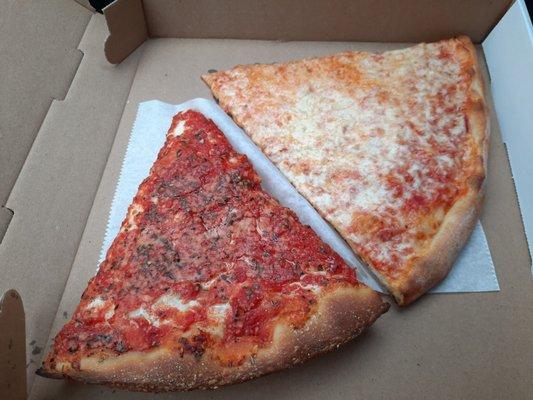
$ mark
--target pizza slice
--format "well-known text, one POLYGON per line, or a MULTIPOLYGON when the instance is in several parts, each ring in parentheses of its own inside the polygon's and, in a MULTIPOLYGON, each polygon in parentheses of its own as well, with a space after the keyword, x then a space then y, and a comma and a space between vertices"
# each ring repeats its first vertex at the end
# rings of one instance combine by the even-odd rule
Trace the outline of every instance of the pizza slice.
POLYGON ((234 151, 224 136, 212 121, 195 111, 185 111, 175 116, 162 149, 147 178, 142 182, 118 234, 111 246, 95 277, 91 279, 72 318, 56 336, 52 348, 38 373, 46 377, 66 377, 90 383, 101 383, 140 391, 163 391, 211 388, 248 379, 295 364, 335 348, 356 336, 390 307, 378 294, 358 281, 355 272, 308 227, 301 224, 296 215, 261 189, 260 179, 245 156, 234 151))
POLYGON ((219 103, 321 214, 333 225, 401 305, 409 304, 444 278, 475 225, 482 200, 488 137, 488 123, 481 79, 474 46, 466 36, 379 54, 360 52, 344 52, 332 56, 268 65, 246 65, 202 76, 219 103))

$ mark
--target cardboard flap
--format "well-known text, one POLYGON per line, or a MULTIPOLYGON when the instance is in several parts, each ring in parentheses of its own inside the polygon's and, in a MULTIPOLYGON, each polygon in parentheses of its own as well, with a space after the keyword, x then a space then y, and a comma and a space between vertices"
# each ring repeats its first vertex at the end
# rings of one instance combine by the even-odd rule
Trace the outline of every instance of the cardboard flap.
POLYGON ((145 41, 148 37, 148 33, 144 17, 142 0, 117 0, 108 6, 103 10, 110 33, 105 43, 105 54, 108 61, 113 64, 119 63, 123 60, 145 41))
POLYGON ((459 0, 445 1, 404 0, 400 2, 392 0, 339 0, 334 2, 295 0, 264 1, 231 0, 215 2, 208 0, 143 0, 117 0, 107 8, 105 12, 111 34, 106 43, 106 56, 111 63, 120 62, 148 37, 205 38, 329 41, 410 42, 432 41, 461 34, 469 35, 477 43, 481 42, 511 4, 512 0, 496 0, 489 2, 482 0, 459 0))
POLYGON ((22 301, 18 293, 14 290, 10 290, 5 293, 0 302, 0 325, 2 329, 0 336, 0 398, 14 400, 22 400, 26 398, 26 361, 25 352, 26 348, 25 337, 25 328, 24 311, 22 301))
POLYGON ((194 0, 173 1, 169 0, 144 0, 145 15, 151 37, 185 37, 292 40, 399 42, 431 41, 460 34, 467 34, 476 42, 481 42, 512 2, 508 0, 467 0, 436 1, 418 0, 338 0, 333 2, 321 0, 289 0, 267 1, 232 0, 226 1, 194 0))
MULTIPOLYGON (((0 2, 0 66, 1 85, 0 98, 0 206, 4 206, 53 99, 64 99, 82 57, 81 53, 76 49, 91 15, 89 11, 71 0, 55 0, 44 2, 0 2)), ((6 218, 0 217, 0 233, 7 229, 6 218)))

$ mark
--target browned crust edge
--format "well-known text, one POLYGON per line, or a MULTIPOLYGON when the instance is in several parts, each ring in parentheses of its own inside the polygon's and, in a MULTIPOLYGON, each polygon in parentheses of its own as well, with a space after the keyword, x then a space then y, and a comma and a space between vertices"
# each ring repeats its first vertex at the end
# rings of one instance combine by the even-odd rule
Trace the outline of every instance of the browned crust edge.
POLYGON ((428 247, 414 264, 406 277, 400 281, 388 282, 386 277, 380 277, 400 306, 407 306, 417 299, 445 278, 451 269, 457 257, 464 245, 468 240, 476 224, 480 213, 483 195, 483 191, 476 189, 471 184, 471 189, 466 196, 457 201, 445 217, 441 226, 428 247))
POLYGON ((473 62, 473 77, 468 96, 469 108, 467 112, 468 128, 479 150, 478 165, 473 175, 468 178, 468 193, 459 199, 446 214, 440 227, 427 249, 419 255, 417 262, 413 265, 407 277, 399 281, 391 281, 378 273, 376 275, 387 287, 399 305, 405 306, 410 304, 445 278, 451 269, 459 253, 468 240, 475 226, 480 214, 483 200, 488 150, 489 130, 488 110, 484 96, 483 81, 479 66, 476 50, 469 37, 461 36, 455 39, 467 50, 470 58, 473 62))
MULTIPOLYGON (((224 104, 220 104, 220 94, 217 89, 213 87, 212 83, 216 76, 225 73, 224 71, 220 72, 215 72, 207 74, 202 75, 201 78, 211 91, 213 96, 216 101, 225 112, 225 113, 229 115, 236 124, 245 131, 246 131, 244 124, 240 117, 232 113, 230 109, 224 104)), ((260 148, 263 153, 265 148, 256 143, 256 145, 260 148)), ((247 136, 251 139, 251 135, 247 136)))
POLYGON ((211 389, 224 385, 237 383, 297 364, 322 353, 328 352, 354 338, 373 323, 379 316, 388 310, 389 304, 378 294, 366 286, 352 287, 344 286, 333 290, 319 297, 317 313, 300 329, 294 329, 286 325, 278 325, 275 331, 272 346, 260 350, 254 358, 250 357, 239 367, 226 367, 214 360, 208 350, 199 361, 189 354, 182 356, 165 349, 158 349, 148 352, 131 352, 117 357, 100 360, 95 356, 83 359, 78 370, 73 368, 71 364, 56 359, 56 369, 52 369, 46 361, 37 373, 42 376, 54 378, 69 378, 87 383, 104 384, 129 390, 155 392, 201 389, 211 389))
MULTIPOLYGON (((468 52, 468 56, 473 62, 473 76, 468 97, 470 102, 470 106, 467 112, 468 126, 477 143, 481 155, 477 171, 468 179, 469 191, 453 205, 446 215, 439 230, 425 251, 419 255, 418 261, 414 264, 408 275, 402 280, 392 280, 378 271, 369 263, 365 262, 376 276, 386 287, 394 297, 397 303, 402 306, 407 306, 444 279, 451 269, 458 254, 469 238, 478 220, 481 209, 484 191, 484 184, 487 162, 489 131, 489 124, 487 104, 484 97, 483 82, 478 61, 476 49, 468 36, 460 36, 453 39, 468 52)), ((212 84, 213 80, 217 75, 225 72, 215 72, 215 73, 203 75, 202 79, 210 88, 215 99, 219 100, 219 94, 212 84)), ((225 107, 223 107, 232 117, 239 126, 243 127, 242 122, 225 107)))

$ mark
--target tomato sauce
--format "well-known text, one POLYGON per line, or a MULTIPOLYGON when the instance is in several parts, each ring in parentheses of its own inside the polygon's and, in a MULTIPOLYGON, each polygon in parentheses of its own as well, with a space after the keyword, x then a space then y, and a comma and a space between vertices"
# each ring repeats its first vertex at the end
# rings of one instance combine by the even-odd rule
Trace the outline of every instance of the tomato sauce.
MULTIPOLYGON (((129 351, 145 351, 161 346, 170 346, 182 354, 189 353, 200 359, 208 346, 221 349, 237 345, 248 350, 267 345, 271 339, 275 323, 282 320, 296 327, 302 326, 316 307, 318 293, 337 285, 359 285, 355 272, 308 227, 301 224, 295 214, 281 205, 261 189, 260 179, 245 156, 235 152, 215 124, 197 112, 187 111, 174 117, 166 142, 148 176, 141 184, 122 226, 96 276, 91 280, 71 321, 67 323, 55 339, 55 353, 69 354, 72 359, 96 353, 112 356, 129 351)), ((241 363, 244 357, 228 353, 220 358, 229 364, 241 363)))

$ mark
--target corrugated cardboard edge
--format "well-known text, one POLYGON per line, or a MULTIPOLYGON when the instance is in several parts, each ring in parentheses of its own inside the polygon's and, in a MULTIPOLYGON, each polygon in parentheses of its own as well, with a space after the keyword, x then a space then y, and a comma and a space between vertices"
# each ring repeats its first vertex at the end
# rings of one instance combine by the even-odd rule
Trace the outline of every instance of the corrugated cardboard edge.
POLYGON ((5 293, 0 301, 0 327, 2 327, 2 332, 0 336, 0 398, 12 400, 21 400, 26 399, 26 354, 25 318, 21 296, 14 290, 10 290, 5 293))
POLYGON ((122 61, 145 41, 148 37, 148 33, 143 10, 142 0, 118 0, 105 7, 103 10, 110 33, 105 42, 105 54, 108 61, 113 64, 117 64, 122 61))

